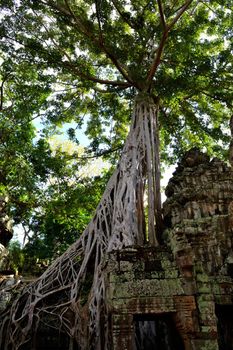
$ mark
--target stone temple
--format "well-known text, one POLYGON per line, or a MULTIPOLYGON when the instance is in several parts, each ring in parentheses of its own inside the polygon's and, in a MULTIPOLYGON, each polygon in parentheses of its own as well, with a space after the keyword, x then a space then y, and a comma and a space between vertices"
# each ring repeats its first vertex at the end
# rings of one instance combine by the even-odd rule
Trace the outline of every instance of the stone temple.
POLYGON ((109 254, 106 269, 106 278, 108 282, 108 298, 109 320, 112 328, 113 350, 150 350, 154 349, 163 350, 233 350, 233 344, 233 182, 233 170, 217 158, 212 159, 195 149, 187 153, 178 166, 166 189, 167 199, 164 205, 164 220, 165 228, 163 236, 163 244, 159 247, 133 247, 109 254))

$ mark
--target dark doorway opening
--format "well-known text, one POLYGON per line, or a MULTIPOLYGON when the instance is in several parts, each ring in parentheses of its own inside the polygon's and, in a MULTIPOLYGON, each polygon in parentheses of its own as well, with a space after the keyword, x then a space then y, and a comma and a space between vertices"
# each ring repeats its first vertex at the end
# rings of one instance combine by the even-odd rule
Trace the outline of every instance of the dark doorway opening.
POLYGON ((218 338, 219 350, 233 350, 233 305, 218 305, 218 303, 215 307, 215 311, 217 318, 218 338))
POLYGON ((135 342, 134 347, 135 350, 184 350, 184 345, 180 335, 176 329, 172 314, 165 314, 151 315, 147 314, 139 315, 135 315, 134 318, 135 342))

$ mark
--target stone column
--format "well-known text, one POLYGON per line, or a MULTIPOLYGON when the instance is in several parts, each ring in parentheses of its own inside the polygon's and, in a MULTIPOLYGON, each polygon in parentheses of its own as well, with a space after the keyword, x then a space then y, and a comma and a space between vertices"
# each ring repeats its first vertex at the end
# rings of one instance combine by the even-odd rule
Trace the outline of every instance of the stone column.
POLYGON ((113 327, 112 331, 113 339, 113 350, 135 350, 133 344, 133 316, 129 314, 119 314, 117 315, 112 315, 112 319, 113 327))

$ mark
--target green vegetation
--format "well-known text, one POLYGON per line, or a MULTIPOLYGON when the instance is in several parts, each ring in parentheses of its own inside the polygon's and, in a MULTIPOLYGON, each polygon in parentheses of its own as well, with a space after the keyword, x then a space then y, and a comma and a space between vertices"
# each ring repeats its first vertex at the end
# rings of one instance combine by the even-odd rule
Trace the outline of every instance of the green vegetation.
POLYGON ((24 261, 25 260, 24 255, 19 243, 17 242, 12 242, 9 247, 8 251, 9 251, 7 258, 7 266, 8 270, 13 270, 16 275, 19 273, 17 272, 22 272, 24 261))
POLYGON ((201 147, 210 154, 224 158, 229 140, 228 124, 232 109, 232 36, 233 20, 231 7, 228 1, 215 0, 205 1, 105 1, 51 1, 18 1, 5 0, 1 2, 0 49, 0 193, 9 197, 6 211, 16 224, 21 223, 30 239, 25 248, 25 254, 36 259, 52 259, 65 250, 81 233, 88 222, 108 180, 108 174, 79 178, 78 173, 89 157, 103 156, 115 165, 129 128, 130 116, 133 106, 133 100, 139 91, 152 96, 159 108, 160 138, 162 164, 174 162, 184 151, 193 146, 201 147), (48 140, 66 122, 72 122, 74 126, 68 130, 68 138, 78 145, 80 129, 86 127, 85 133, 91 141, 81 158, 77 153, 69 154, 61 151, 53 152, 48 140), (38 135, 34 122, 40 117, 44 128, 38 135))

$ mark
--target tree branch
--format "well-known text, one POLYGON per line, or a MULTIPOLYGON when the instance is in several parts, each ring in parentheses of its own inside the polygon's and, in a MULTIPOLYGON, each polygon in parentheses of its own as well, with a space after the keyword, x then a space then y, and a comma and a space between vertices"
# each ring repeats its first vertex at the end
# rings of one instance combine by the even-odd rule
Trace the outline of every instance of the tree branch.
MULTIPOLYGON (((67 58, 67 62, 60 61, 63 66, 68 68, 80 77, 93 82, 102 84, 115 86, 122 87, 126 88, 131 86, 132 84, 126 81, 117 81, 119 80, 114 81, 106 79, 101 79, 95 76, 90 75, 77 68, 73 63, 70 57, 67 52, 60 47, 52 37, 50 37, 50 39, 61 54, 67 58)), ((47 27, 43 24, 44 29, 49 33, 47 27)))
POLYGON ((169 32, 176 23, 182 15, 187 9, 189 6, 193 1, 194 0, 189 0, 185 2, 185 3, 180 9, 177 14, 168 26, 168 30, 169 32))
POLYGON ((102 150, 95 155, 85 156, 80 157, 76 156, 75 155, 75 159, 85 160, 88 159, 93 159, 97 158, 113 153, 117 151, 122 150, 123 146, 118 146, 118 147, 106 150, 102 150))
POLYGON ((132 22, 128 16, 126 16, 126 12, 124 12, 120 9, 119 5, 116 0, 112 0, 112 2, 115 8, 123 20, 124 21, 133 29, 137 29, 135 23, 132 22))
POLYGON ((161 1, 162 0, 157 0, 158 5, 159 9, 159 10, 161 21, 164 31, 166 30, 166 23, 164 14, 163 7, 161 1))
POLYGON ((201 92, 206 96, 210 97, 210 98, 214 99, 214 100, 219 102, 220 101, 224 103, 226 103, 226 104, 228 108, 232 108, 233 106, 233 104, 232 104, 225 99, 223 98, 225 97, 221 98, 217 97, 216 95, 212 95, 212 94, 205 92, 207 91, 200 90, 200 92, 201 92))
POLYGON ((101 79, 95 76, 90 76, 92 75, 87 74, 80 70, 70 62, 62 62, 62 64, 63 66, 68 68, 78 75, 79 77, 93 82, 102 84, 106 85, 119 86, 117 87, 127 88, 131 86, 133 85, 125 81, 117 81, 119 80, 114 81, 106 79, 101 79))
MULTIPOLYGON (((89 38, 95 46, 97 46, 100 50, 106 54, 106 55, 121 74, 126 80, 129 84, 129 86, 133 85, 136 86, 135 82, 131 79, 127 71, 119 62, 115 56, 110 51, 105 45, 103 40, 103 36, 102 35, 102 40, 96 39, 96 38, 82 22, 82 20, 75 15, 69 5, 69 4, 68 0, 65 0, 66 5, 69 12, 69 16, 72 17, 77 26, 78 30, 80 30, 82 34, 89 38)), ((67 15, 67 11, 62 7, 62 9, 60 6, 56 5, 56 9, 67 15)), ((72 21, 70 25, 73 25, 72 21)))
POLYGON ((151 84, 156 71, 161 61, 161 58, 168 35, 169 32, 179 19, 186 10, 193 0, 187 0, 184 5, 180 8, 177 14, 171 22, 170 24, 166 25, 163 12, 162 5, 160 0, 158 0, 159 9, 161 20, 163 24, 164 28, 163 34, 159 44, 159 46, 147 76, 147 85, 148 91, 151 87, 151 84))
POLYGON ((100 12, 99 1, 101 0, 95 0, 96 13, 98 22, 99 30, 99 40, 102 45, 103 45, 104 40, 103 36, 101 23, 100 12))
POLYGON ((209 6, 207 2, 201 0, 200 2, 205 6, 216 15, 217 14, 217 10, 216 12, 210 5, 209 6))
POLYGON ((119 86, 108 89, 105 90, 100 88, 96 86, 91 88, 93 89, 93 90, 97 92, 106 94, 109 93, 121 91, 128 88, 130 86, 119 86))
POLYGON ((161 58, 168 35, 168 30, 165 30, 162 36, 158 49, 151 66, 147 77, 147 86, 150 88, 152 80, 157 69, 160 63, 161 58))

